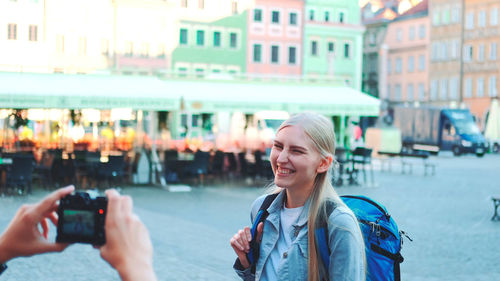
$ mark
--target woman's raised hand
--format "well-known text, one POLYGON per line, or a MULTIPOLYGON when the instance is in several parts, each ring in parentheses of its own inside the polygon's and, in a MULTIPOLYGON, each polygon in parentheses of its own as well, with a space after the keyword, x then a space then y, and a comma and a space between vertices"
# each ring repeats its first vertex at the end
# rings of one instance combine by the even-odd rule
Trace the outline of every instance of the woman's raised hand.
MULTIPOLYGON (((233 249, 237 255, 240 262, 243 267, 246 268, 250 267, 250 264, 248 260, 246 255, 250 252, 250 241, 252 241, 252 237, 250 227, 245 227, 244 229, 240 229, 230 240, 230 244, 233 249)), ((256 237, 257 241, 260 241, 262 237, 263 223, 264 222, 260 222, 257 227, 257 233, 256 237)))

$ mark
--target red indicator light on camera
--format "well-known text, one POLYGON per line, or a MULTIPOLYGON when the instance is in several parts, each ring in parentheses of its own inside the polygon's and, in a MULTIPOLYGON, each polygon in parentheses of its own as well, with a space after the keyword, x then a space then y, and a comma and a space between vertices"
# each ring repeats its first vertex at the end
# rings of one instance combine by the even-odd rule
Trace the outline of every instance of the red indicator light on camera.
POLYGON ((104 213, 103 209, 99 209, 99 214, 103 215, 102 214, 104 213))

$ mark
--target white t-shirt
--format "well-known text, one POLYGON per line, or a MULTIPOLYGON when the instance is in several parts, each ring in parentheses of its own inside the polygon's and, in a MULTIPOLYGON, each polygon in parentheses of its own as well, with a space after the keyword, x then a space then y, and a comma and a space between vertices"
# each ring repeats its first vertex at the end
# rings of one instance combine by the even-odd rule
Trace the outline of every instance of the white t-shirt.
POLYGON ((284 253, 288 251, 292 243, 292 236, 295 240, 296 236, 292 234, 295 230, 293 225, 297 223, 298 219, 302 212, 304 207, 303 206, 295 208, 290 208, 282 207, 280 214, 280 234, 277 243, 275 247, 271 252, 269 258, 264 267, 262 275, 260 280, 264 281, 271 280, 277 280, 278 270, 282 263, 287 259, 283 259, 284 253))

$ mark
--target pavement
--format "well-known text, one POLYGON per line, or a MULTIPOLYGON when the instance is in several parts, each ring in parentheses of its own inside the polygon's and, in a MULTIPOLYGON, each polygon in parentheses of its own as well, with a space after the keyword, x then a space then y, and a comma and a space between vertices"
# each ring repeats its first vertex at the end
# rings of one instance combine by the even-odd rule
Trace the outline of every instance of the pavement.
MULTIPOLYGON (((416 160, 412 174, 402 174, 398 159, 393 162, 392 171, 381 172, 375 160, 375 185, 344 186, 336 189, 339 194, 360 194, 368 196, 385 205, 400 228, 409 234, 413 242, 405 239, 402 252, 405 259, 401 267, 402 281, 467 280, 500 280, 500 222, 490 221, 493 211, 492 195, 500 195, 499 173, 500 165, 500 155, 487 155, 480 159, 472 155, 457 157, 442 153, 430 160, 437 165, 435 176, 424 176, 423 166, 416 160)), ((170 192, 159 187, 122 187, 122 193, 131 195, 134 201, 134 209, 149 229, 154 248, 154 266, 159 280, 239 280, 231 268, 235 257, 229 243, 230 237, 239 229, 249 224, 249 208, 254 199, 265 192, 265 188, 252 186, 244 182, 229 181, 219 184, 207 183, 203 186, 194 186, 190 192, 170 192)), ((17 258, 8 263, 9 268, 1 277, 1 281, 40 280, 119 280, 117 273, 99 256, 99 252, 88 245, 76 244, 57 254, 46 254, 28 258, 17 258)), ((35 188, 33 195, 26 196, 0 197, 0 229, 4 229, 21 204, 36 202, 49 192, 35 188)), ((55 228, 51 228, 50 239, 55 240, 55 228)))

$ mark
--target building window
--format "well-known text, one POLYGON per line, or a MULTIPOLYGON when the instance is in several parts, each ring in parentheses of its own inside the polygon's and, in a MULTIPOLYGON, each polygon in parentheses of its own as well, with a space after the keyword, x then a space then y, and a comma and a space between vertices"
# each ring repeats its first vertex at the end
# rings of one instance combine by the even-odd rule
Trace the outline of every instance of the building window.
POLYGON ((17 40, 17 24, 9 23, 8 26, 8 34, 7 39, 10 40, 17 40))
POLYGON ((489 77, 489 90, 488 90, 490 98, 491 97, 496 97, 497 95, 497 77, 494 75, 493 75, 489 77))
POLYGON ((490 25, 494 26, 498 25, 498 8, 493 8, 490 12, 490 25))
POLYGON ((238 6, 236 1, 233 1, 231 4, 232 15, 233 14, 237 14, 238 12, 238 6))
POLYGON ((425 99, 425 88, 424 83, 419 83, 418 86, 418 97, 420 101, 426 100, 425 99))
POLYGON ((414 40, 415 38, 415 26, 410 26, 409 31, 409 40, 414 40))
POLYGON ((479 44, 478 53, 478 61, 484 61, 485 55, 485 45, 483 44, 479 44))
POLYGON ((279 63, 279 47, 275 45, 271 46, 271 63, 279 63))
POLYGON ((80 37, 79 40, 78 54, 84 56, 87 54, 87 41, 86 37, 80 37))
POLYGON ((453 77, 449 80, 450 98, 452 100, 457 100, 458 96, 458 88, 459 86, 458 81, 459 81, 458 77, 453 77))
POLYGON ((36 25, 29 25, 29 41, 38 41, 37 30, 38 32, 38 26, 36 25))
POLYGON ((477 79, 477 97, 483 97, 484 95, 484 77, 483 79, 482 77, 477 79))
POLYGON ((254 9, 254 22, 262 22, 262 10, 260 9, 254 9))
POLYGON ((327 48, 328 52, 328 53, 333 54, 335 51, 335 46, 334 42, 328 42, 327 48))
POLYGON ((188 30, 184 28, 183 28, 181 29, 180 30, 180 39, 179 43, 182 45, 187 45, 188 43, 188 30))
POLYGON ((165 44, 160 44, 158 45, 157 54, 157 58, 165 58, 166 56, 166 49, 165 44))
POLYGON ((213 38, 213 46, 216 47, 220 47, 221 45, 221 33, 217 31, 213 33, 214 37, 213 38))
POLYGON ((280 22, 280 15, 279 11, 272 11, 272 23, 274 23, 279 24, 280 22))
POLYGON ((443 60, 447 60, 448 58, 448 43, 446 42, 442 42, 440 45, 440 51, 441 49, 440 55, 440 59, 443 60))
POLYGON ((395 73, 399 74, 400 73, 402 72, 402 59, 400 58, 396 58, 395 73))
POLYGON ((466 16, 466 26, 465 24, 466 29, 473 29, 474 27, 474 12, 468 12, 466 16))
POLYGON ((288 52, 289 50, 288 55, 288 60, 289 64, 296 64, 296 47, 289 47, 288 52))
POLYGON ((387 62, 387 72, 388 74, 392 74, 392 63, 391 59, 388 59, 387 62))
POLYGON ((339 23, 344 23, 345 21, 345 16, 344 12, 340 12, 339 15, 339 23))
POLYGON ((486 12, 485 10, 481 10, 479 13, 478 18, 478 27, 485 27, 486 25, 486 12))
POLYGON ((60 54, 63 54, 65 50, 65 39, 63 35, 57 35, 56 38, 56 52, 60 54))
POLYGON ((205 5, 205 1, 203 0, 198 0, 198 8, 200 9, 204 9, 205 5))
POLYGON ((432 81, 431 79, 430 97, 430 100, 436 100, 437 98, 438 91, 438 87, 439 81, 437 79, 433 79, 432 81))
POLYGON ((231 33, 230 34, 230 48, 237 48, 237 34, 233 32, 231 33))
POLYGON ((497 44, 496 42, 492 42, 490 45, 489 59, 492 60, 497 60, 497 48, 498 50, 497 44))
POLYGON ((344 46, 344 58, 350 58, 351 56, 350 44, 349 43, 345 43, 344 46))
POLYGON ((262 60, 262 45, 260 44, 254 44, 253 47, 253 62, 261 62, 262 60))
POLYGON ((101 42, 101 54, 105 56, 108 56, 109 54, 109 40, 107 39, 102 39, 101 42))
POLYGON ((297 13, 293 12, 289 14, 289 25, 291 25, 296 26, 297 24, 297 13))
POLYGON ((464 52, 463 57, 464 61, 471 61, 473 56, 473 47, 470 45, 465 45, 464 48, 464 52))
POLYGON ((460 5, 455 5, 452 7, 451 14, 451 23, 459 23, 460 21, 460 16, 461 18, 460 11, 460 5))
POLYGON ((395 85, 394 94, 394 100, 399 101, 403 100, 402 99, 401 86, 399 83, 395 85))
POLYGON ((458 53, 459 43, 457 39, 450 41, 450 51, 449 51, 451 59, 455 59, 458 58, 459 54, 458 53))
POLYGON ((398 28, 396 31, 396 40, 399 42, 401 42, 403 38, 403 32, 401 28, 398 28))
POLYGON ((426 68, 425 63, 426 65, 425 60, 425 55, 419 55, 418 62, 418 70, 421 71, 425 71, 425 66, 426 68))
POLYGON ((330 20, 330 13, 327 11, 326 11, 324 16, 324 20, 325 22, 329 22, 330 20))
POLYGON ((391 86, 389 83, 387 86, 387 93, 386 98, 391 99, 391 86))
POLYGON ((317 56, 318 54, 318 50, 317 41, 311 41, 311 55, 313 56, 317 56))
POLYGON ((186 8, 187 8, 188 4, 188 1, 186 0, 181 0, 181 7, 186 8))
POLYGON ((466 78, 465 81, 465 97, 469 97, 468 98, 472 97, 472 78, 466 78))
POLYGON ((146 58, 150 57, 149 56, 150 51, 149 48, 149 44, 147 43, 143 43, 141 47, 141 57, 146 58))
POLYGON ((309 19, 310 21, 314 21, 315 19, 315 15, 314 10, 310 10, 309 13, 309 19))
POLYGON ((411 83, 407 85, 407 100, 409 101, 413 101, 414 99, 414 85, 411 83))
POLYGON ((422 25, 419 26, 419 37, 420 39, 424 39, 426 36, 426 26, 422 24, 422 25))
POLYGON ((440 11, 437 9, 436 8, 433 12, 432 20, 432 24, 435 26, 436 26, 440 25, 440 11))
POLYGON ((204 46, 204 31, 200 30, 198 30, 197 33, 197 45, 200 46, 204 46))
POLYGON ((125 56, 130 57, 132 57, 134 53, 134 47, 133 42, 128 41, 127 43, 126 41, 125 50, 125 56))
POLYGON ((450 20, 450 12, 448 8, 446 8, 442 10, 442 24, 445 25, 449 24, 450 20))
POLYGON ((408 72, 413 72, 414 70, 414 56, 410 56, 408 59, 408 72))
POLYGON ((441 79, 440 92, 440 98, 441 100, 445 100, 447 99, 448 91, 448 80, 446 79, 441 79))

